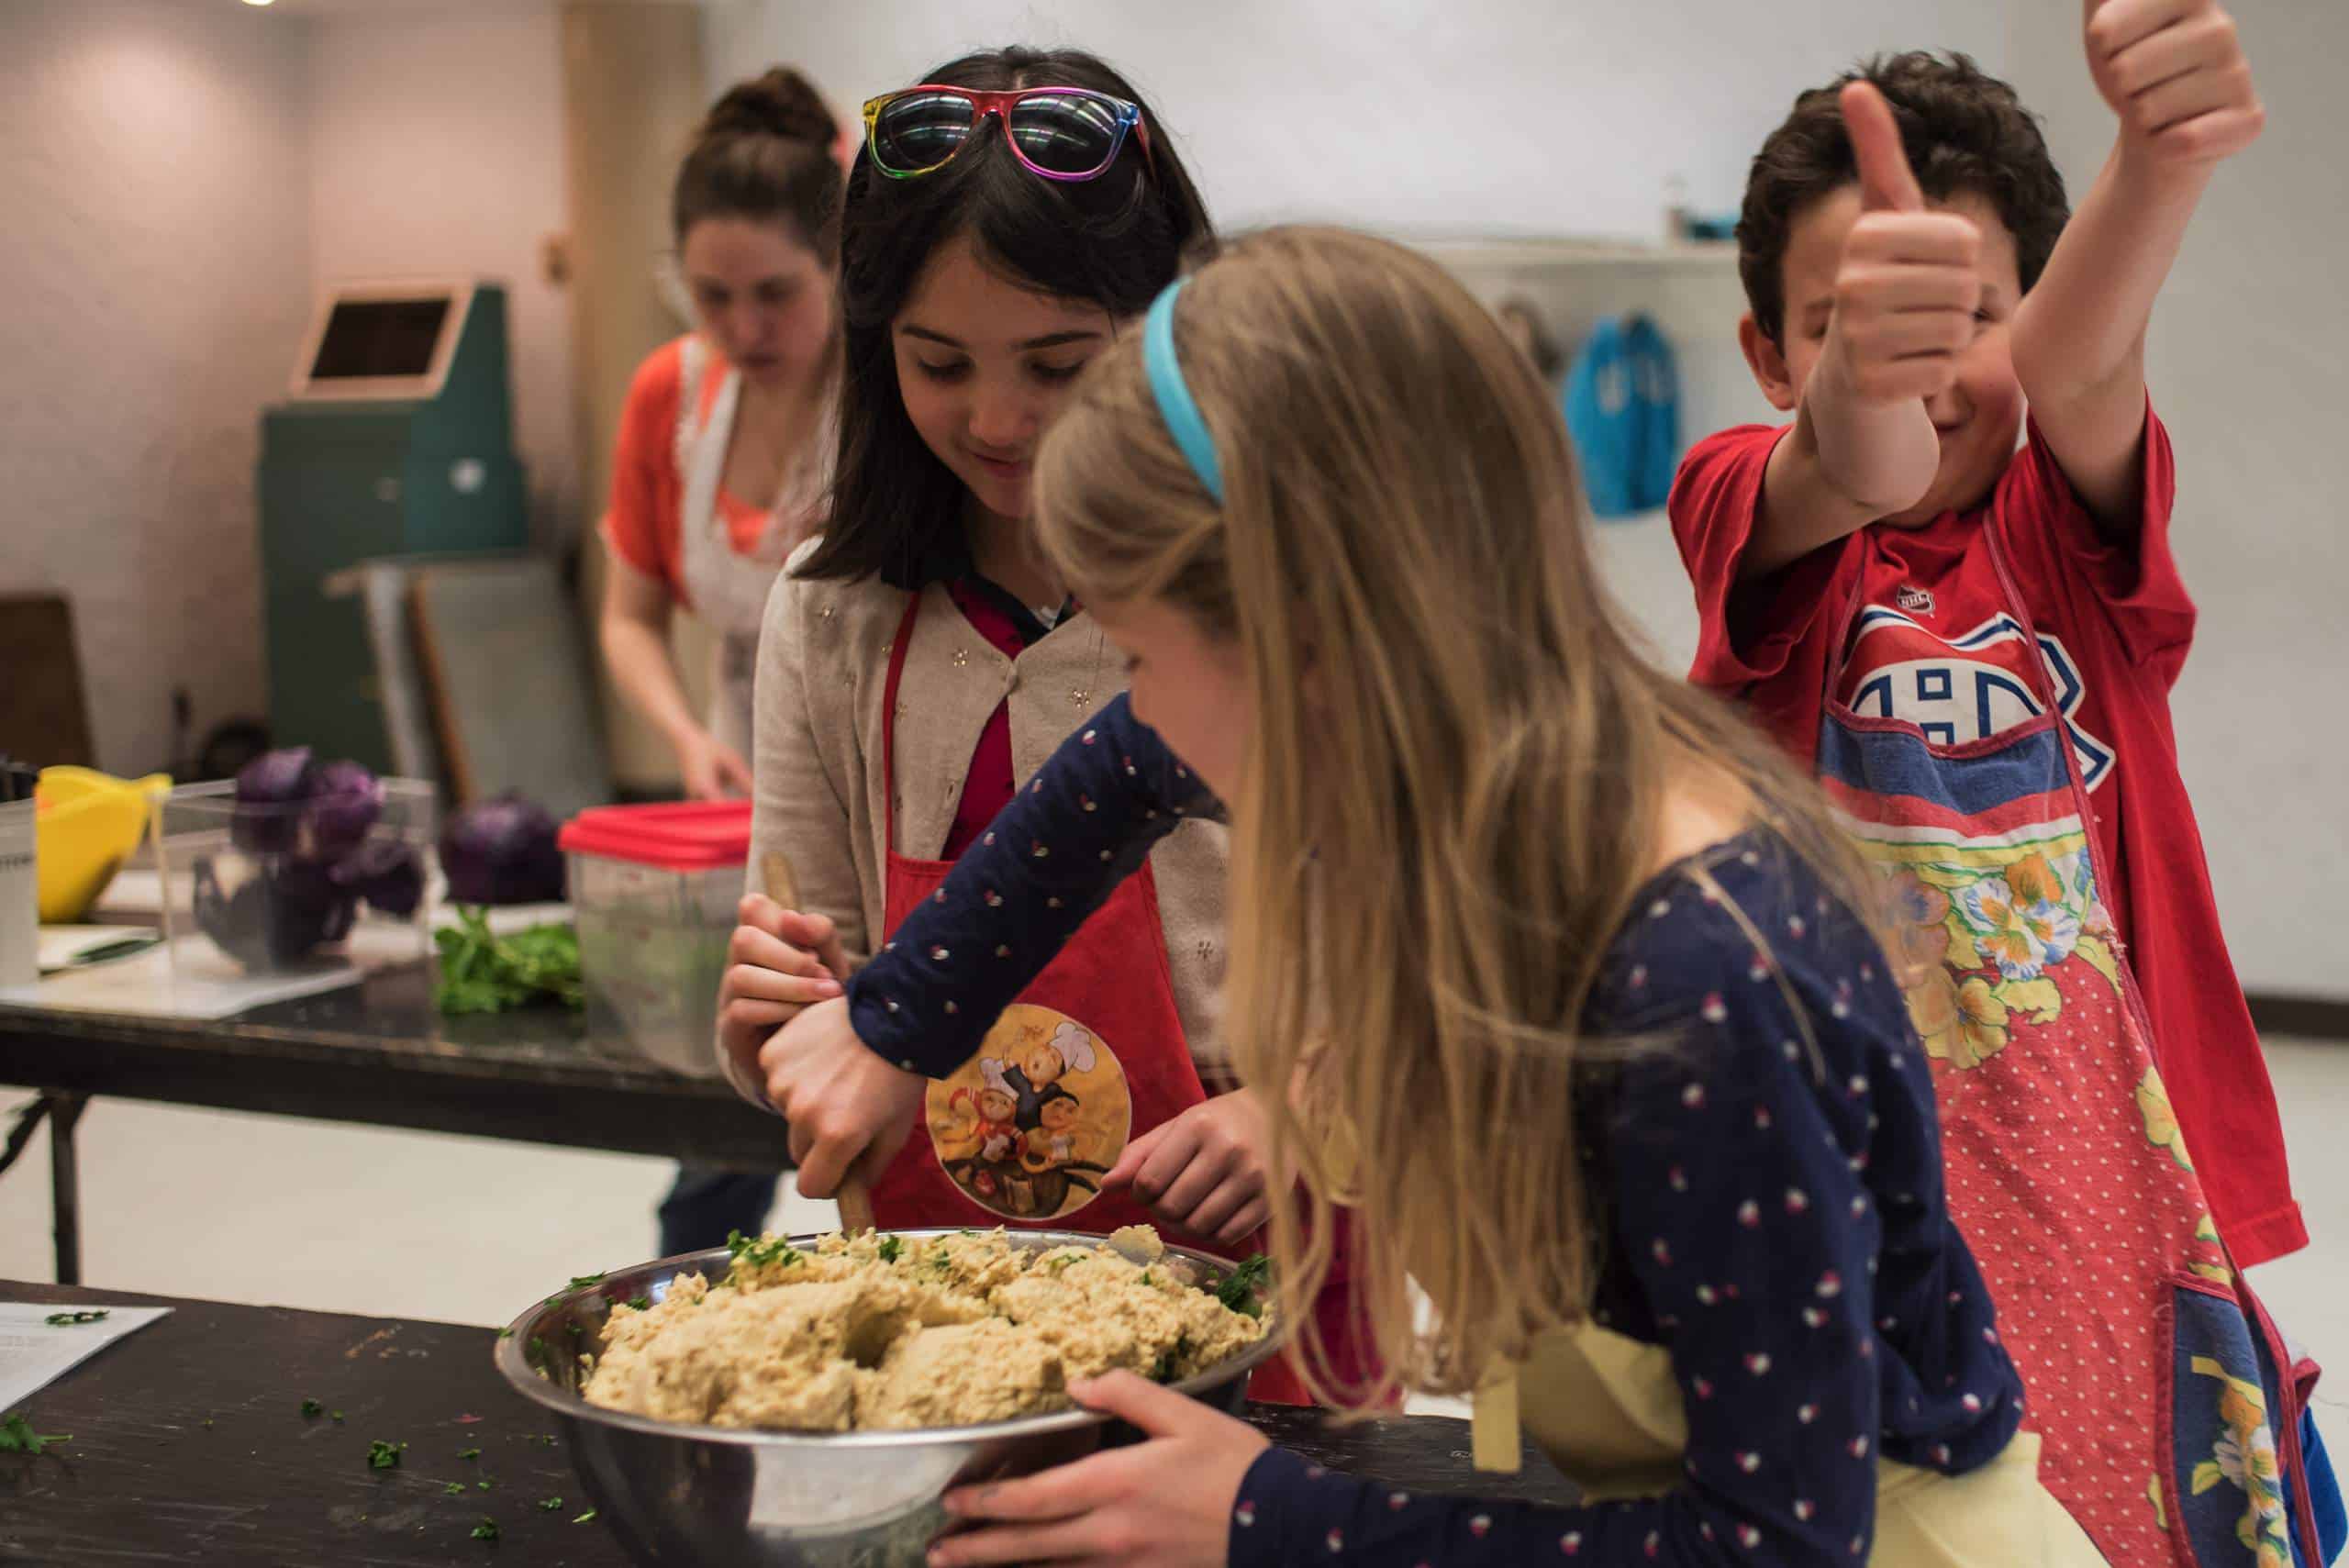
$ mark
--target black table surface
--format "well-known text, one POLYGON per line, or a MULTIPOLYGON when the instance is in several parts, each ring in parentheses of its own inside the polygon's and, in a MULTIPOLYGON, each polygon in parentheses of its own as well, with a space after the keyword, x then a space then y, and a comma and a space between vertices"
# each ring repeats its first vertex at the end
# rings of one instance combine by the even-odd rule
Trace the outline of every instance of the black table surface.
MULTIPOLYGON (((491 1364, 495 1333, 486 1329, 0 1281, 0 1301, 172 1306, 173 1314, 108 1347, 34 1397, 25 1407, 35 1429, 72 1440, 40 1455, 0 1454, 0 1564, 141 1563, 233 1568, 403 1568, 507 1562, 562 1568, 627 1568, 623 1549, 597 1522, 573 1523, 589 1507, 564 1452, 534 1407, 507 1387, 491 1364), (396 1469, 369 1466, 371 1441, 406 1445, 396 1469), (499 1527, 495 1546, 470 1535, 485 1517, 499 1527), (303 1400, 318 1400, 322 1414, 305 1418, 303 1400)), ((1313 1412, 1252 1406, 1250 1420, 1276 1440, 1332 1467, 1376 1476, 1410 1489, 1568 1503, 1573 1488, 1531 1450, 1517 1477, 1473 1474, 1466 1422, 1424 1416, 1333 1429, 1313 1412)))
POLYGON ((0 1083, 238 1110, 254 1110, 681 1158, 743 1170, 781 1170, 789 1163, 783 1122, 744 1102, 722 1080, 680 1074, 642 1055, 590 1041, 578 1015, 552 1005, 495 1015, 443 1018, 433 1005, 429 964, 382 970, 350 986, 302 999, 270 1004, 223 1020, 192 1020, 0 1006, 0 1083))

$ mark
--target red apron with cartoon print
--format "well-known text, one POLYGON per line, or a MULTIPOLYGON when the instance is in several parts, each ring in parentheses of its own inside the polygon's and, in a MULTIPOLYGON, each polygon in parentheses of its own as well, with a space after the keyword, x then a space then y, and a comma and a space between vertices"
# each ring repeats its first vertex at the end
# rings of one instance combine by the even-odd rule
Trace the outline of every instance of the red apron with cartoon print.
MULTIPOLYGON (((988 1032, 977 1056, 949 1078, 932 1082, 912 1137, 871 1191, 876 1223, 885 1228, 953 1226, 1069 1229, 1105 1234, 1126 1225, 1157 1224, 1129 1192, 1102 1193, 1099 1183, 1131 1140, 1207 1100, 1175 1006, 1152 868, 1148 863, 1121 883, 988 1032)), ((888 815, 884 927, 893 932, 923 899, 936 897, 954 862, 901 855, 896 841, 894 739, 902 672, 921 604, 917 592, 891 645, 883 704, 884 798, 888 815)), ((1262 1402, 1310 1403, 1286 1356, 1253 1373, 1250 1395, 1262 1402)), ((1168 1240, 1214 1252, 1213 1244, 1174 1233, 1168 1240)))
MULTIPOLYGON (((2295 1365, 2220 1241, 2157 1071, 2137 987, 2097 886, 2087 794, 2027 614, 1994 534, 1984 535, 2004 598, 2029 651, 2033 718, 1969 743, 1939 744, 1909 720, 1861 715, 1841 700, 1842 669, 1862 606, 1856 587, 1839 624, 1816 760, 1818 774, 1865 851, 1895 883, 1894 956, 1935 1077, 1951 1207, 1994 1292, 2000 1332, 2027 1384, 2029 1424, 2043 1437, 2040 1476, 2114 1564, 2277 1568, 2317 1559, 2299 1454, 2299 1411, 2315 1369, 2295 1365)), ((2004 669, 1954 663, 1894 671, 1946 700, 1957 681, 2005 682, 2004 669)))

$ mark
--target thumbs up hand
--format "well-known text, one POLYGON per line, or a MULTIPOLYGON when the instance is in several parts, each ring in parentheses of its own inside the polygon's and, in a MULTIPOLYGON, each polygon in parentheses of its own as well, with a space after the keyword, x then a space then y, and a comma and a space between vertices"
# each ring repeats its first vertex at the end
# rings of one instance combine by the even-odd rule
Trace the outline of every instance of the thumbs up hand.
POLYGON ((1844 384, 1865 404, 1881 406, 1932 398, 1954 381, 1958 354, 1973 341, 1981 288, 1976 268, 1980 234, 1969 220, 1952 213, 1929 211, 1908 160, 1891 107, 1874 85, 1857 81, 1843 87, 1840 103, 1857 162, 1863 212, 1845 240, 1836 278, 1825 353, 1841 359, 1844 384))
POLYGON ((2259 136, 2266 119, 2232 17, 2212 0, 2084 0, 2085 38, 2090 70, 2099 90, 2121 119, 2123 148, 2165 165, 2209 165, 2240 151, 2259 136))

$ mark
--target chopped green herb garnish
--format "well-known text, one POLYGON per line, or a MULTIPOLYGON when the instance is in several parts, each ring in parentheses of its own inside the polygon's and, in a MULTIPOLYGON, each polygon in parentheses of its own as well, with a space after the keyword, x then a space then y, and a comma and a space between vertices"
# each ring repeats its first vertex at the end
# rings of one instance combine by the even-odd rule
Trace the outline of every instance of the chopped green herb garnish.
POLYGON ((471 1530, 471 1539, 492 1542, 497 1541, 500 1538, 498 1527, 495 1519, 485 1517, 471 1530))
POLYGON ((883 1237, 877 1244, 876 1251, 882 1262, 894 1264, 902 1255, 903 1244, 900 1239, 893 1235, 883 1237))
POLYGON ((605 1277, 605 1273, 599 1272, 595 1273, 572 1277, 568 1288, 575 1290, 600 1284, 605 1277))
POLYGON ((563 1499, 558 1496, 540 1499, 536 1505, 540 1510, 551 1512, 559 1511, 563 1505, 563 1499))
POLYGON ((451 1482, 444 1485, 444 1494, 450 1496, 463 1496, 469 1489, 463 1482, 451 1482))
POLYGON ((300 1408, 301 1414, 306 1418, 314 1418, 322 1413, 324 1407, 319 1401, 313 1398, 306 1398, 301 1402, 300 1408))
POLYGON ((514 1329, 509 1325, 500 1329, 498 1332, 498 1339, 505 1340, 512 1338, 514 1334, 514 1329))
POLYGON ((551 1434, 531 1434, 527 1437, 526 1440, 549 1448, 557 1447, 557 1438, 551 1434))
POLYGON ((1065 1252, 1052 1257, 1047 1261, 1046 1266, 1056 1277, 1081 1259, 1079 1254, 1065 1252))
POLYGON ((105 1309, 61 1311, 46 1317, 45 1323, 50 1326, 73 1326, 95 1323, 106 1319, 110 1313, 105 1309))
POLYGON ((650 1296, 639 1296, 629 1299, 627 1305, 634 1310, 640 1312, 648 1311, 652 1304, 650 1296))
POLYGON ((962 1236, 967 1237, 979 1235, 978 1231, 972 1229, 964 1228, 958 1229, 957 1233, 962 1236))
POLYGON ((1260 1252, 1243 1262, 1215 1289, 1219 1299, 1230 1309, 1252 1318, 1260 1317, 1262 1308, 1257 1297, 1260 1286, 1266 1277, 1270 1267, 1270 1260, 1260 1252))
POLYGON ((396 1445, 378 1440, 371 1441, 368 1457, 370 1467, 377 1469, 386 1469, 397 1467, 401 1461, 401 1454, 406 1445, 403 1443, 396 1445))
POLYGON ((1144 1286, 1152 1286, 1154 1283, 1152 1273, 1149 1269, 1144 1269, 1140 1277, 1140 1283, 1144 1286))
POLYGON ((597 1518, 597 1510, 591 1508, 574 1518, 572 1522, 576 1525, 591 1522, 597 1518))
POLYGON ((567 1332, 575 1338, 581 1335, 584 1331, 583 1326, 578 1322, 574 1320, 566 1323, 565 1328, 567 1332))
POLYGON ((472 1447, 460 1451, 457 1457, 462 1460, 477 1460, 482 1452, 481 1449, 477 1447, 472 1447))
POLYGON ((729 1234, 728 1245, 733 1264, 737 1269, 746 1265, 756 1268, 777 1264, 789 1265, 802 1262, 802 1255, 783 1239, 772 1236, 755 1240, 745 1236, 737 1229, 729 1234))
POLYGON ((491 1489, 493 1483, 486 1478, 476 1483, 477 1490, 484 1492, 491 1489))
POLYGON ((0 1422, 0 1452, 19 1452, 38 1456, 50 1446, 63 1444, 72 1440, 71 1434, 40 1434, 34 1431, 23 1412, 17 1412, 0 1422))
POLYGON ((340 1410, 334 1410, 329 1413, 329 1420, 336 1424, 340 1424, 345 1420, 344 1412, 340 1410))
POLYGON ((547 1349, 543 1337, 534 1336, 529 1341, 528 1349, 529 1355, 534 1358, 542 1359, 546 1354, 547 1349))

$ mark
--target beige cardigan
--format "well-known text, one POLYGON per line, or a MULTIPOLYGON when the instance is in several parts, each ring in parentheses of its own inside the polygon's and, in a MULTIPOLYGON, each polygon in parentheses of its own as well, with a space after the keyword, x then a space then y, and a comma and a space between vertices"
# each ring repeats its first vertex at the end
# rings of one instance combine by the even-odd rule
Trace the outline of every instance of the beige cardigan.
MULTIPOLYGON (((751 886, 759 887, 762 855, 778 848, 787 855, 807 910, 834 918, 852 963, 861 966, 883 938, 885 820, 878 807, 883 786, 881 710, 891 643, 908 601, 905 592, 872 579, 852 583, 800 580, 793 573, 814 545, 798 550, 770 595, 759 647, 755 688, 751 886)), ((1088 616, 1074 615, 1013 660, 1001 654, 972 628, 941 585, 931 584, 925 594, 901 683, 896 736, 898 851, 919 859, 938 856, 951 829, 971 760, 987 718, 1008 699, 1015 779, 1027 781, 1063 739, 1124 688, 1122 658, 1088 616)), ((1187 821, 1151 853, 1177 1010, 1196 1060, 1210 1067, 1226 1060, 1215 1025, 1223 960, 1226 830, 1216 823, 1187 821)))

